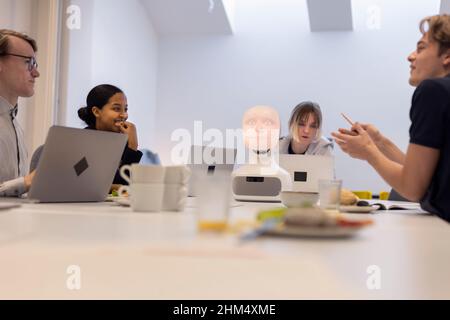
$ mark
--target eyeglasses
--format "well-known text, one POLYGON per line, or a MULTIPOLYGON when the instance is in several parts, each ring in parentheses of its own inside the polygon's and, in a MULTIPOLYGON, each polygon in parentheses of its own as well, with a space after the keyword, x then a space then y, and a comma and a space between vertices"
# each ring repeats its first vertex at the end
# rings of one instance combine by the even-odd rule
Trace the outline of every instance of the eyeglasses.
POLYGON ((9 53, 5 53, 1 55, 4 56, 8 56, 6 55, 19 57, 29 60, 27 61, 28 65, 28 69, 30 72, 34 69, 36 69, 38 68, 38 64, 35 58, 36 57, 31 56, 27 56, 15 54, 9 53))

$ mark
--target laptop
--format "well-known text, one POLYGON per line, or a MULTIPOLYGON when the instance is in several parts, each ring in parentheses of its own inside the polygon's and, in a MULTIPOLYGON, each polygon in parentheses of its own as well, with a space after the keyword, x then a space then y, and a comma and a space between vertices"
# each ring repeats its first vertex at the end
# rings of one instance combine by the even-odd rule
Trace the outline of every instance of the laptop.
POLYGON ((201 187, 199 185, 199 181, 206 177, 223 176, 231 176, 233 171, 237 153, 237 149, 202 146, 197 146, 193 145, 191 148, 187 164, 191 171, 191 175, 188 188, 188 196, 197 196, 201 187))
POLYGON ((48 134, 30 190, 27 198, 41 202, 93 202, 104 201, 111 187, 116 171, 120 164, 121 157, 127 141, 127 135, 123 134, 103 131, 54 126, 49 129, 48 134))
POLYGON ((322 179, 331 180, 335 178, 334 169, 334 157, 328 156, 280 154, 279 157, 279 165, 290 174, 292 182, 292 191, 303 192, 318 192, 318 181, 322 179))

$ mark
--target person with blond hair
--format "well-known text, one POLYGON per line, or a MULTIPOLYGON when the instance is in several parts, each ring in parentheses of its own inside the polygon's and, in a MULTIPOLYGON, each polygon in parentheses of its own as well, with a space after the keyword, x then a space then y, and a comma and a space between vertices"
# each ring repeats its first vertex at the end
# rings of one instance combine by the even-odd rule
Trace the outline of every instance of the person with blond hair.
POLYGON ((333 142, 322 136, 322 113, 319 105, 315 102, 305 101, 297 105, 292 111, 289 122, 289 135, 280 139, 279 147, 280 154, 299 154, 314 155, 331 156, 333 149, 333 142))
POLYGON ((381 176, 388 183, 402 196, 409 200, 419 202, 424 210, 437 215, 450 223, 450 79, 450 15, 443 14, 424 18, 420 23, 420 30, 422 34, 416 48, 408 57, 410 65, 410 74, 409 83, 416 88, 414 92, 410 111, 411 125, 409 130, 410 140, 406 154, 401 151, 393 142, 379 132, 373 125, 355 123, 350 130, 342 129, 333 133, 336 141, 343 151, 347 153, 352 157, 367 161, 381 176))
POLYGON ((25 34, 6 29, 0 29, 0 196, 17 196, 23 194, 29 189, 34 173, 27 174, 27 153, 23 136, 23 131, 18 122, 16 117, 19 109, 18 102, 18 97, 30 97, 34 95, 34 91, 35 79, 39 77, 36 59, 37 46, 35 41, 25 34))

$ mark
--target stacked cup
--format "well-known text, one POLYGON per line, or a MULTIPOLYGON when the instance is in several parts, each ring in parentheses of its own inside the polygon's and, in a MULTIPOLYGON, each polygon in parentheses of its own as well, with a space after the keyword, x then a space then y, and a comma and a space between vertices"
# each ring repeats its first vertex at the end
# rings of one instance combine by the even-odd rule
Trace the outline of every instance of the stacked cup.
POLYGON ((133 211, 142 212, 175 211, 183 211, 188 193, 188 182, 190 174, 189 168, 183 165, 175 166, 166 166, 131 164, 122 166, 120 170, 120 174, 124 180, 128 182, 130 186, 121 186, 118 191, 119 195, 123 195, 126 191, 130 197, 130 203, 133 211))
POLYGON ((154 212, 161 211, 162 207, 164 191, 164 182, 165 170, 164 166, 132 164, 133 165, 125 165, 121 167, 120 174, 124 180, 128 182, 130 186, 121 186, 118 191, 119 195, 122 195, 126 191, 130 196, 130 200, 133 211, 142 212, 154 212), (129 175, 125 174, 128 170, 129 175))
POLYGON ((188 184, 190 173, 190 169, 183 165, 178 165, 174 166, 166 166, 165 169, 164 185, 163 208, 164 211, 180 211, 184 210, 185 205, 188 192, 188 184))

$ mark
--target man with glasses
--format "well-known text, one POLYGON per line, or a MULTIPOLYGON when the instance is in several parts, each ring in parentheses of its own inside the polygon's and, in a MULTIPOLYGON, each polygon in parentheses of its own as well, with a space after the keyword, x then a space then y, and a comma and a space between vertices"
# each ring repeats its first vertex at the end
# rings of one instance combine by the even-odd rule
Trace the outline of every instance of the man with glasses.
POLYGON ((17 196, 23 194, 29 189, 34 173, 27 175, 27 153, 24 141, 23 132, 16 118, 18 110, 18 97, 33 97, 35 80, 39 75, 35 55, 37 48, 36 42, 27 35, 12 30, 0 29, 0 196, 17 196))

